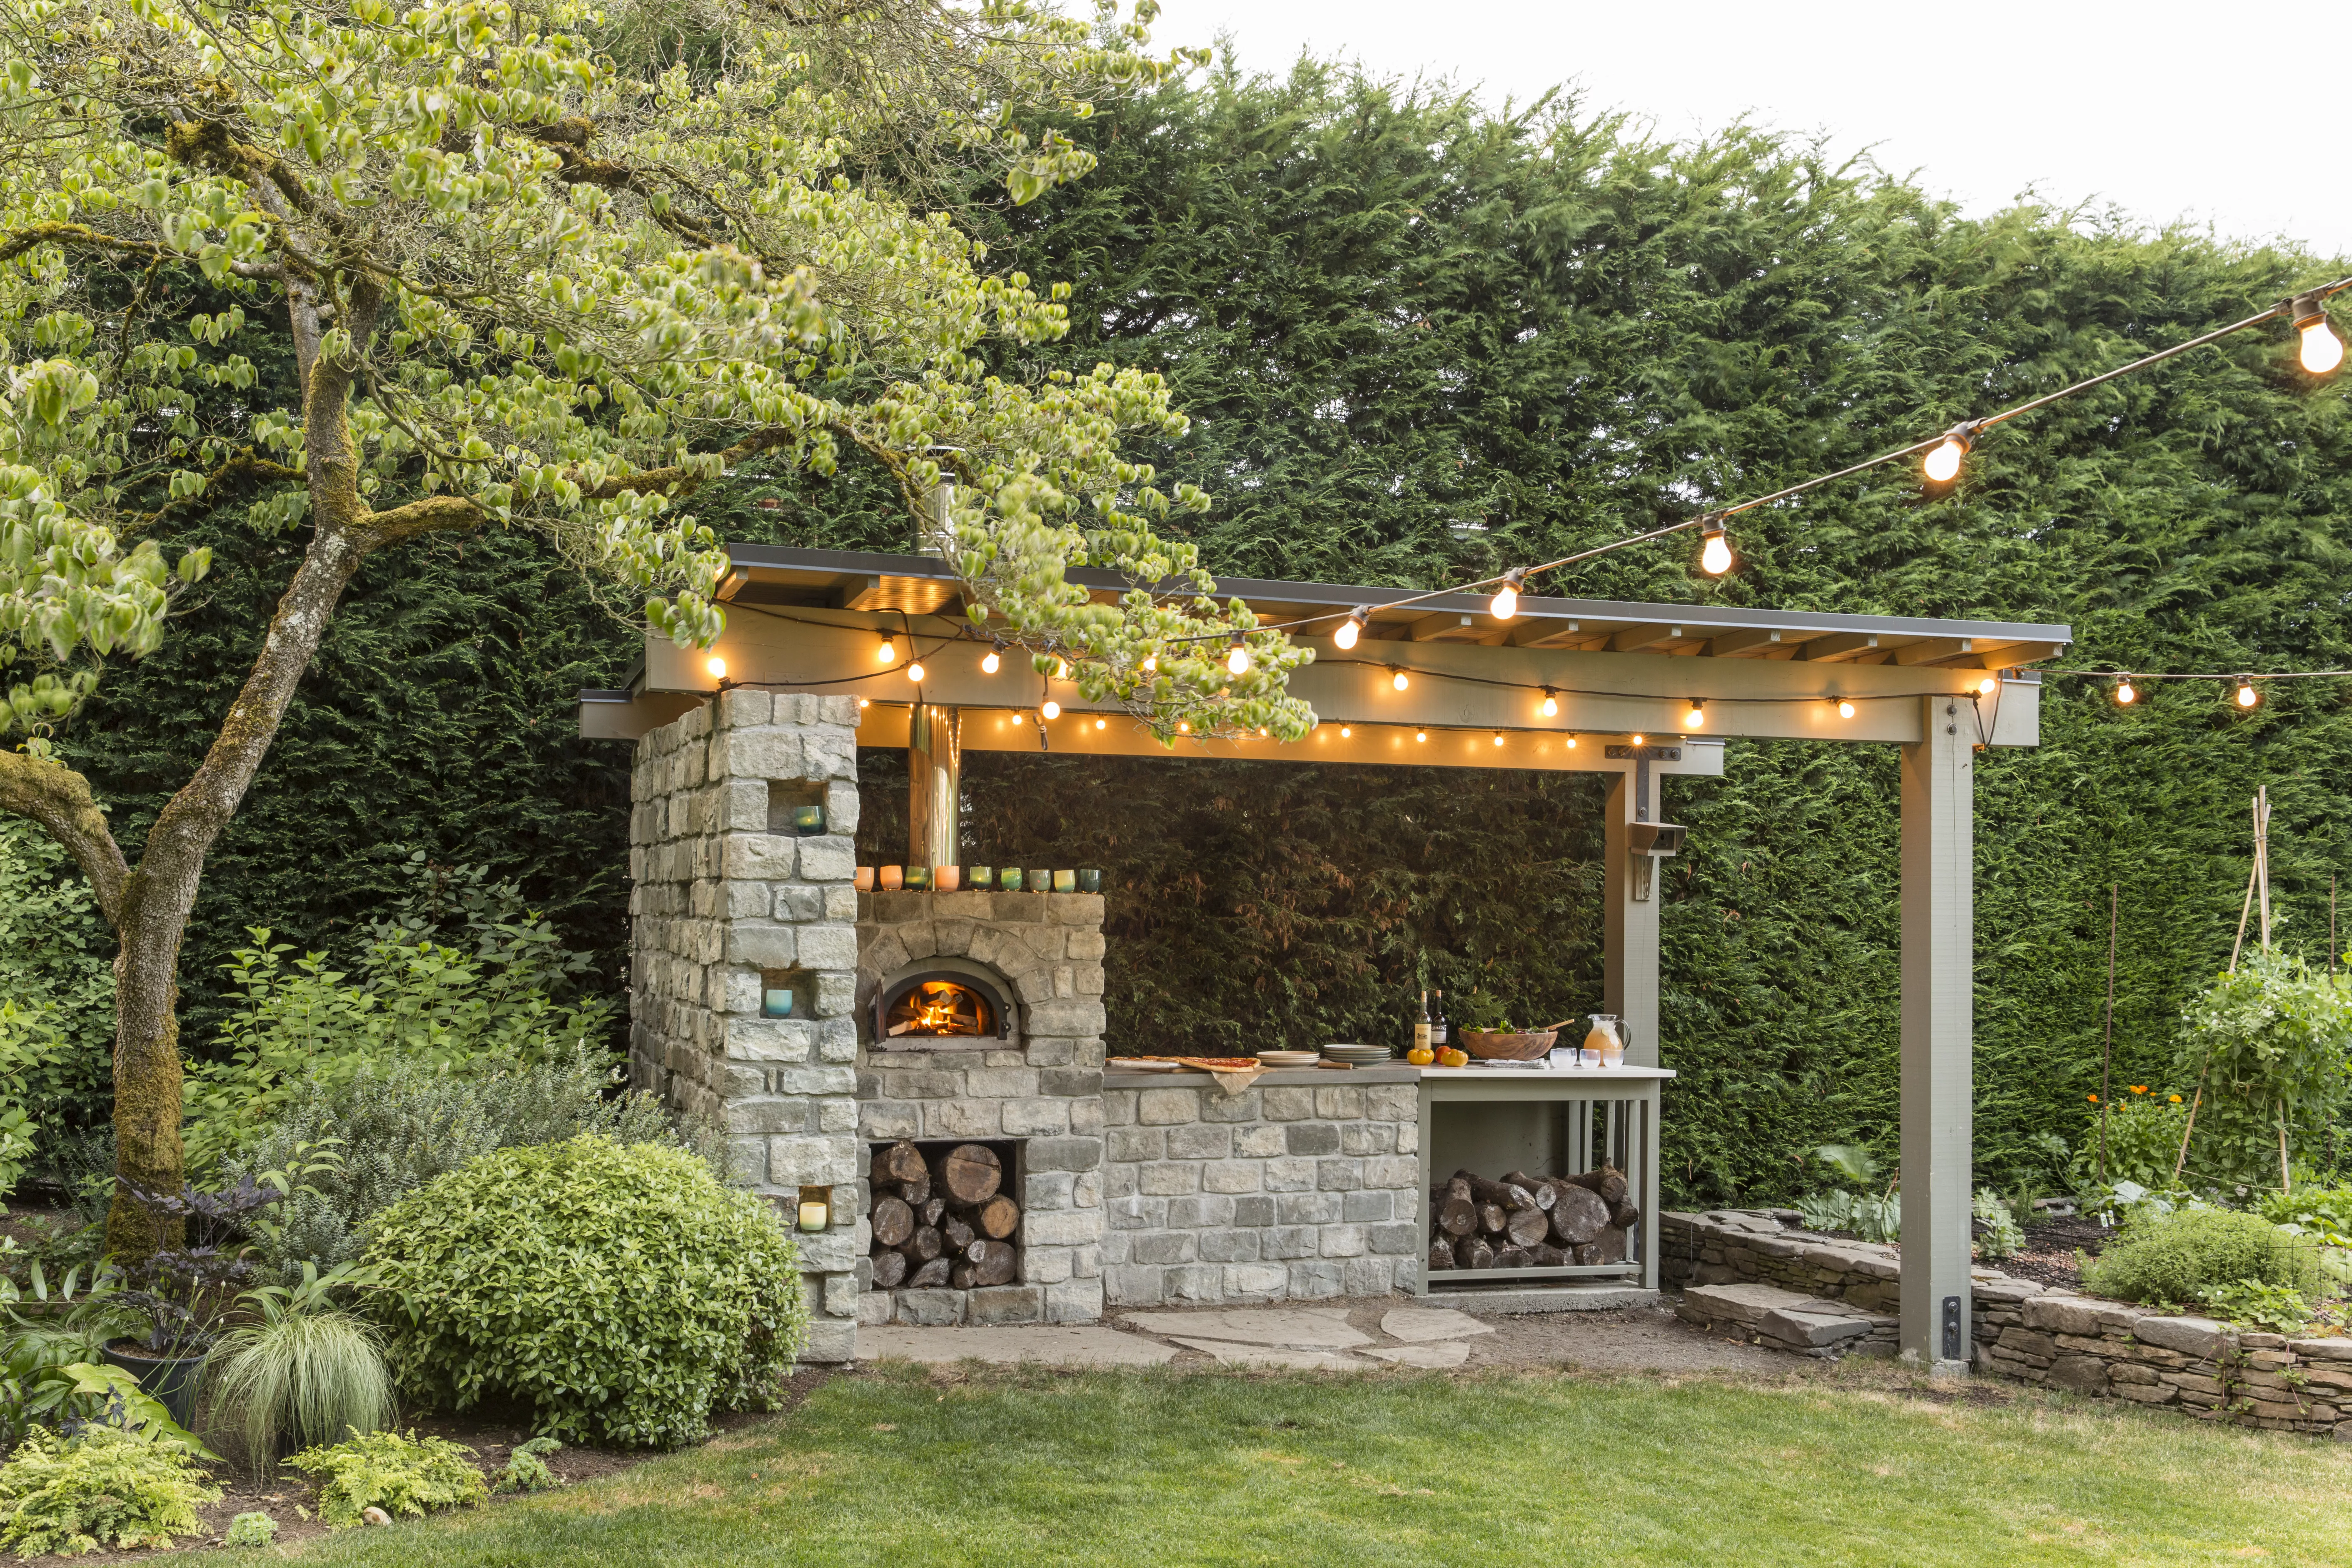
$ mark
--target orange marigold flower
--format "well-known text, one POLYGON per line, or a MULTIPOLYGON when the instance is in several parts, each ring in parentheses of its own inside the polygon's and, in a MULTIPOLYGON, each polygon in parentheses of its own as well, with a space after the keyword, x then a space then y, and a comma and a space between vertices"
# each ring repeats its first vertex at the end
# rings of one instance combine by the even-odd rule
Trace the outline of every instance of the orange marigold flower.
POLYGON ((2171 1103, 2178 1104, 2182 1102, 2182 1097, 2175 1093, 2168 1097, 2171 1103))
POLYGON ((2089 1101, 2093 1103, 2096 1103, 2099 1098, 2095 1092, 2086 1096, 2089 1101))
POLYGON ((2131 1085, 2130 1091, 2136 1094, 2144 1094, 2147 1092, 2147 1086, 2142 1085, 2131 1085))

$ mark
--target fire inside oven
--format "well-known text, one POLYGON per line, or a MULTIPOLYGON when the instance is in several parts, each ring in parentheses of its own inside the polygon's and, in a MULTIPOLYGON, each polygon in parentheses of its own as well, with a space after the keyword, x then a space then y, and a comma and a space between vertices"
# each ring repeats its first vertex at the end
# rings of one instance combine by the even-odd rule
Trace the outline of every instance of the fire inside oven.
POLYGON ((918 1037, 999 1037, 1004 1033, 997 1003, 977 983, 953 975, 932 974, 915 977, 904 984, 885 1008, 881 1032, 886 1039, 918 1037))

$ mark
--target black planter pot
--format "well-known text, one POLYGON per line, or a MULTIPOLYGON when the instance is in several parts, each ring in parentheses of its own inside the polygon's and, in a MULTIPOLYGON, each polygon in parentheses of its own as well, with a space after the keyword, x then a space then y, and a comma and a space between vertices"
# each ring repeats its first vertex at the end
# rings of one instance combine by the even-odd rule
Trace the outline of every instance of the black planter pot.
POLYGON ((202 1356, 156 1357, 137 1349, 125 1350, 119 1344, 110 1344, 102 1352, 106 1363, 132 1372, 142 1390, 163 1405, 173 1421, 185 1429, 192 1423, 199 1371, 206 1358, 202 1356))

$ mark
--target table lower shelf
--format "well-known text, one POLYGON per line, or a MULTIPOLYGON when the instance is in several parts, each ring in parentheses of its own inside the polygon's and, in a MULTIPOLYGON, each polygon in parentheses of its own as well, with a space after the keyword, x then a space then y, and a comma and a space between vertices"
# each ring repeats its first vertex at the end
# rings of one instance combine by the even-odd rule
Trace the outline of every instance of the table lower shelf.
POLYGON ((1643 1266, 1638 1261, 1613 1264, 1580 1266, 1574 1265, 1507 1268, 1423 1270, 1423 1289, 1433 1288, 1441 1283, 1450 1286, 1467 1286, 1488 1281, 1509 1282, 1640 1277, 1643 1266))

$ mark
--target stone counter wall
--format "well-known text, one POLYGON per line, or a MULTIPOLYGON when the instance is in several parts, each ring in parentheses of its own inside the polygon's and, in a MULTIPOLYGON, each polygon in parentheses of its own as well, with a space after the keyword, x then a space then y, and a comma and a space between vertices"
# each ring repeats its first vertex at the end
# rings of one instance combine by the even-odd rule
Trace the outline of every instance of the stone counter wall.
POLYGON ((1419 1166, 1419 1089, 1409 1075, 1368 1071, 1360 1082, 1329 1083, 1340 1074, 1313 1070, 1269 1073, 1238 1095, 1197 1080, 1176 1084, 1113 1070, 1103 1091, 1105 1227, 1101 1244, 1106 1303, 1115 1307, 1253 1302, 1379 1295, 1413 1286, 1421 1259, 1415 1215, 1419 1166))
MULTIPOLYGON (((2297 1338, 2234 1330, 2202 1317, 2171 1315, 2051 1288, 1981 1268, 1973 1272, 1974 1363, 1979 1369, 2067 1392, 2118 1397, 2215 1420, 2352 1441, 2352 1338, 2297 1338)), ((1662 1279, 1673 1289, 1748 1284, 1777 1287, 1819 1301, 1846 1301, 1864 1313, 1892 1314, 1897 1310, 1900 1256, 1894 1248, 1825 1237, 1792 1228, 1777 1210, 1662 1215, 1662 1279)))

